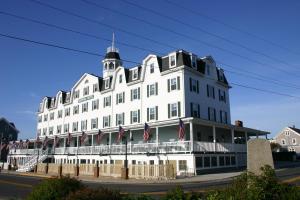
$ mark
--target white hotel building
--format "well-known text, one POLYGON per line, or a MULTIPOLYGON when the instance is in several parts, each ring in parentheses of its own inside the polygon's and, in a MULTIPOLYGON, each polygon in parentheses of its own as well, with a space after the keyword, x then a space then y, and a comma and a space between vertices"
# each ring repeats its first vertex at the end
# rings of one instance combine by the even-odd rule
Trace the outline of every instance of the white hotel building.
MULTIPOLYGON (((222 69, 218 68, 215 62, 211 56, 200 58, 193 54, 180 49, 162 57, 151 54, 144 59, 141 65, 129 69, 124 67, 117 49, 113 45, 108 49, 103 62, 103 77, 85 73, 68 92, 60 91, 53 97, 45 97, 40 104, 38 112, 37 135, 42 142, 47 137, 52 140, 47 144, 49 151, 40 156, 39 162, 43 162, 47 157, 56 163, 76 163, 123 164, 125 157, 125 144, 117 142, 119 126, 124 127, 127 137, 128 163, 132 165, 146 164, 148 165, 173 164, 177 176, 186 171, 197 174, 210 170, 214 170, 218 168, 241 167, 246 165, 246 140, 253 136, 265 136, 269 133, 237 125, 231 125, 229 91, 230 87, 222 69), (185 123, 185 137, 182 141, 178 139, 179 117, 185 123), (151 136, 148 142, 143 140, 144 126, 145 122, 151 127, 151 136), (80 137, 84 131, 88 136, 86 142, 80 143, 80 137), (60 139, 56 148, 52 148, 55 135, 60 139), (100 129, 104 134, 99 143, 96 138, 100 129), (69 132, 72 137, 70 143, 67 142, 69 132)), ((34 152, 32 143, 28 149, 18 149, 10 152, 10 160, 16 159, 20 169, 27 163, 34 152)))

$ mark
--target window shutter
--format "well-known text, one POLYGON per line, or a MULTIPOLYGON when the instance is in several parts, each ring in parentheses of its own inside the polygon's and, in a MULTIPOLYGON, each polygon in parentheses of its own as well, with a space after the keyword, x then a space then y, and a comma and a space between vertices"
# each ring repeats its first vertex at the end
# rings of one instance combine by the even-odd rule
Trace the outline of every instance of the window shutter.
POLYGON ((228 123, 227 120, 227 112, 225 112, 225 123, 227 124, 228 123))
POLYGON ((195 117, 193 115, 193 103, 191 101, 190 106, 191 117, 195 117))
POLYGON ((125 103, 125 92, 123 92, 123 103, 125 103))
POLYGON ((147 97, 149 97, 149 85, 147 85, 147 97))
POLYGON ((226 94, 224 90, 223 92, 224 96, 223 94, 224 98, 224 102, 226 103, 226 94))
POLYGON ((182 116, 181 115, 181 106, 179 101, 178 103, 178 117, 182 116))
POLYGON ((213 90, 213 97, 215 100, 215 88, 213 87, 212 86, 213 90))
POLYGON ((106 98, 103 98, 103 108, 105 108, 105 102, 106 98))
POLYGON ((198 103, 198 118, 200 118, 200 105, 198 103))
POLYGON ((170 92, 170 79, 168 79, 167 82, 168 92, 170 92))
POLYGON ((116 104, 118 104, 118 95, 120 94, 116 94, 116 104))
POLYGON ((156 95, 158 95, 158 83, 157 82, 155 83, 156 95))
POLYGON ((126 124, 125 123, 125 113, 123 111, 122 116, 122 125, 126 124))
POLYGON ((116 126, 118 125, 117 120, 117 113, 116 115, 116 120, 115 118, 116 124, 115 122, 116 126))
POLYGON ((111 116, 109 114, 109 126, 111 126, 111 116))
POLYGON ((132 118, 132 112, 134 111, 130 111, 130 121, 131 125, 133 121, 132 118))
POLYGON ((140 123, 140 108, 138 111, 138 123, 140 123))
POLYGON ((192 79, 190 77, 189 81, 190 79, 190 91, 192 91, 192 79))
POLYGON ((111 96, 109 96, 108 100, 109 98, 109 104, 111 107, 111 96))
POLYGON ((177 89, 180 90, 180 77, 178 75, 177 80, 177 89))
POLYGON ((223 123, 222 112, 220 109, 220 122, 223 123))
POLYGON ((131 88, 131 102, 133 99, 133 90, 131 88))
POLYGON ((158 107, 157 105, 155 111, 156 109, 156 120, 158 120, 158 107))
POLYGON ((210 113, 210 107, 208 107, 208 119, 211 120, 210 113))
POLYGON ((199 81, 197 79, 197 93, 199 93, 199 81))
POLYGON ((218 90, 219 96, 219 101, 221 101, 221 93, 220 89, 218 90))
POLYGON ((213 112, 214 110, 214 121, 216 121, 216 110, 214 108, 213 112))
POLYGON ((147 121, 149 121, 149 108, 147 108, 147 121))
POLYGON ((138 99, 140 99, 140 86, 138 89, 138 99))
POLYGON ((171 115, 170 114, 170 104, 168 104, 168 117, 169 119, 171 115))
POLYGON ((104 129, 104 116, 103 119, 103 126, 102 126, 104 129))
POLYGON ((209 85, 207 85, 207 97, 209 97, 209 85))

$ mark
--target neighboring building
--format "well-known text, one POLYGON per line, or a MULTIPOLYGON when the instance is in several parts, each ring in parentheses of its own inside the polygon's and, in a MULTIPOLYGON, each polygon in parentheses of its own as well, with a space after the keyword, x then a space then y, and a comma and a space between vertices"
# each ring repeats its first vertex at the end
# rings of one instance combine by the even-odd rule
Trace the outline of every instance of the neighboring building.
POLYGON ((1 156, 0 160, 2 161, 6 161, 7 157, 8 150, 7 149, 7 144, 11 141, 15 141, 17 140, 19 131, 16 128, 14 124, 15 123, 10 122, 6 119, 2 117, 1 119, 0 117, 0 137, 2 137, 1 142, 2 142, 1 147, 1 156))
POLYGON ((299 156, 300 152, 300 129, 297 128, 296 129, 294 125, 293 127, 286 127, 277 134, 274 139, 276 143, 280 144, 282 148, 288 151, 293 151, 297 153, 299 156))
MULTIPOLYGON (((210 56, 199 58, 194 54, 181 50, 172 52, 165 56, 149 55, 143 60, 142 64, 128 69, 123 67, 118 50, 113 45, 108 49, 103 62, 103 78, 86 72, 68 92, 60 91, 53 97, 45 97, 40 104, 37 116, 37 136, 42 142, 46 137, 51 139, 47 145, 51 148, 57 135, 58 144, 51 156, 56 163, 87 163, 112 164, 123 163, 125 150, 123 144, 118 141, 119 129, 121 125, 128 135, 128 160, 131 165, 145 164, 150 165, 173 164, 176 174, 188 171, 194 174, 208 169, 246 166, 246 140, 251 136, 267 135, 267 132, 252 129, 239 126, 231 125, 229 93, 230 87, 222 69, 217 67, 214 59, 210 56), (183 121, 185 129, 182 140, 178 138, 179 118, 183 121), (148 141, 144 141, 144 127, 146 122, 152 130, 148 141), (88 135, 84 141, 79 142, 83 132, 88 135), (100 139, 97 135, 100 129, 102 134, 100 139)), ((13 151, 10 158, 17 158, 19 165, 24 165, 30 158, 24 154, 35 151, 22 149, 13 151)))

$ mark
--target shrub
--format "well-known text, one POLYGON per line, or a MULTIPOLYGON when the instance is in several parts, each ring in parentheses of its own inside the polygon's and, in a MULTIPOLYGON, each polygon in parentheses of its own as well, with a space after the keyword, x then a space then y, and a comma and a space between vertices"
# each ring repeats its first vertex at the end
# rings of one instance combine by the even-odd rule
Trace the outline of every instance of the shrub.
POLYGON ((162 199, 167 200, 200 200, 202 199, 201 195, 193 192, 191 193, 187 193, 185 194, 182 188, 183 187, 178 186, 177 187, 169 191, 168 192, 164 198, 162 199))
POLYGON ((40 184, 33 188, 33 191, 28 195, 27 200, 56 200, 65 199, 70 192, 73 192, 79 189, 83 188, 83 186, 80 181, 77 180, 73 178, 67 177, 62 177, 60 178, 55 178, 43 180, 40 184))
POLYGON ((86 188, 70 193, 66 199, 67 200, 121 200, 121 195, 119 191, 100 187, 101 188, 96 189, 86 188))

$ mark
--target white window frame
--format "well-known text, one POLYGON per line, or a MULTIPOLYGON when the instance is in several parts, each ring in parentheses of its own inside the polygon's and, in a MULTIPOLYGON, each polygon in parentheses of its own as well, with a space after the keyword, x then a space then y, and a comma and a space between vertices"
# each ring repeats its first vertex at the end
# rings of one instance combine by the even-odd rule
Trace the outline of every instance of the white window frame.
POLYGON ((47 128, 43 128, 43 135, 47 135, 47 128))
POLYGON ((93 100, 92 103, 92 110, 98 110, 99 108, 99 99, 95 100, 93 100))
POLYGON ((56 133, 59 134, 63 133, 62 132, 62 125, 57 125, 56 129, 56 133))
POLYGON ((173 53, 169 55, 169 64, 170 68, 172 68, 176 66, 176 53, 173 53))
POLYGON ((54 129, 52 125, 50 128, 49 126, 49 135, 53 135, 54 133, 54 129))
POLYGON ((87 120, 81 120, 81 131, 86 131, 87 129, 87 120))
POLYGON ((226 111, 222 111, 221 109, 220 114, 220 119, 221 123, 227 123, 227 112, 226 111))
POLYGON ((281 139, 281 143, 282 145, 286 145, 286 140, 285 139, 281 139))
POLYGON ((170 91, 177 90, 178 87, 177 78, 171 78, 170 81, 170 91))
POLYGON ((292 144, 295 145, 297 144, 297 139, 296 138, 292 138, 292 144))
POLYGON ((42 116, 40 114, 38 117, 38 122, 42 122, 42 116))
POLYGON ((151 63, 150 66, 150 74, 154 73, 155 68, 154 67, 154 63, 151 63))
POLYGON ((200 104, 196 103, 192 103, 192 111, 191 112, 193 117, 197 117, 200 116, 200 113, 198 113, 198 106, 200 106, 200 104))
POLYGON ((117 95, 118 99, 117 97, 117 102, 118 104, 126 102, 124 101, 124 97, 125 93, 121 92, 122 93, 118 93, 117 95))
POLYGON ((44 117, 44 122, 48 121, 48 114, 45 114, 44 117))
POLYGON ((93 92, 95 92, 99 91, 99 84, 97 83, 95 84, 93 84, 93 92))
POLYGON ((138 110, 134 110, 136 111, 132 111, 132 117, 131 115, 132 118, 131 119, 132 123, 138 123, 138 110))
POLYGON ((149 98, 151 96, 155 96, 156 94, 156 84, 154 83, 152 84, 150 84, 149 87, 149 98))
POLYGON ((119 76, 119 83, 122 83, 122 77, 123 77, 121 73, 119 76))
POLYGON ((74 99, 79 98, 79 90, 75 90, 77 91, 74 91, 74 99))
POLYGON ((120 125, 124 125, 124 122, 123 113, 119 113, 117 114, 116 115, 116 122, 117 122, 116 126, 120 125))
POLYGON ((65 117, 70 116, 70 107, 66 108, 65 109, 65 117))
POLYGON ((88 102, 84 103, 82 105, 82 113, 87 112, 88 112, 88 102))
POLYGON ((149 121, 157 120, 156 119, 156 107, 150 107, 149 110, 149 121), (151 117, 152 116, 154 117, 151 117))
POLYGON ((192 68, 197 69, 197 56, 193 55, 191 55, 191 64, 192 68))
POLYGON ((51 112, 50 115, 49 119, 50 117, 50 121, 53 120, 54 120, 54 112, 51 112))
POLYGON ((98 118, 92 118, 91 121, 91 129, 98 129, 98 118))
POLYGON ((138 68, 136 68, 132 70, 132 80, 137 80, 138 78, 138 68))
POLYGON ((103 119, 103 123, 104 127, 102 128, 109 127, 110 126, 109 121, 109 114, 108 116, 104 116, 103 119))
POLYGON ((109 78, 105 80, 105 89, 108 89, 110 84, 110 79, 109 78))
POLYGON ((77 105, 73 107, 73 115, 78 114, 79 114, 79 105, 77 105))
POLYGON ((63 110, 59 110, 58 113, 58 118, 62 118, 63 112, 63 110))
POLYGON ((197 92, 197 80, 192 78, 191 80, 192 86, 192 92, 198 93, 197 92))
POLYGON ((108 107, 111 106, 111 96, 106 96, 108 97, 104 97, 104 107, 108 107))
POLYGON ((136 89, 132 89, 132 100, 137 100, 138 98, 138 88, 134 88, 136 89))
POLYGON ((285 135, 288 136, 290 136, 290 132, 289 131, 285 131, 285 135))
POLYGON ((172 118, 173 117, 177 117, 178 115, 178 102, 174 103, 171 103, 170 106, 170 117, 172 118))
POLYGON ((69 124, 64 124, 64 133, 68 133, 69 131, 69 124))
POLYGON ((83 92, 83 96, 85 96, 89 95, 89 86, 85 87, 84 86, 83 92))
POLYGON ((78 122, 73 122, 72 126, 72 130, 73 132, 77 132, 78 130, 78 122))

